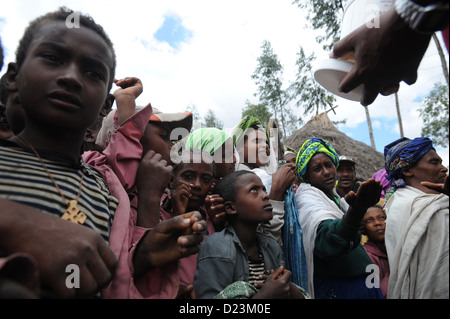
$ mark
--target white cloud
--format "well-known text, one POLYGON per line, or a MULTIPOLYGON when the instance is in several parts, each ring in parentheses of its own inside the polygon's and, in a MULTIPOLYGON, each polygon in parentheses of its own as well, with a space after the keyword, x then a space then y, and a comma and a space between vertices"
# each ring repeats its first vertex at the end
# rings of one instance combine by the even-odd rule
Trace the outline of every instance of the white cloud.
MULTIPOLYGON (((284 67, 284 80, 286 85, 294 79, 296 54, 301 44, 308 55, 314 51, 318 59, 328 58, 328 54, 315 41, 316 31, 306 28, 305 14, 290 0, 236 0, 222 1, 200 0, 163 0, 159 1, 129 0, 125 2, 116 0, 12 0, 3 6, 0 16, 5 18, 0 35, 7 52, 6 63, 12 61, 15 49, 24 29, 31 19, 63 5, 89 14, 104 27, 115 45, 118 62, 117 77, 137 76, 143 81, 144 91, 137 101, 141 105, 149 103, 162 110, 171 112, 184 110, 189 104, 195 104, 202 116, 210 108, 224 123, 225 128, 233 127, 241 120, 241 110, 245 105, 245 101, 258 102, 255 97, 256 87, 251 77, 256 67, 256 59, 261 53, 261 45, 264 40, 270 41, 274 50, 284 67), (162 25, 167 14, 180 17, 184 27, 192 32, 192 37, 177 50, 154 39, 153 35, 162 25)), ((409 86, 403 83, 399 93, 400 105, 405 134, 410 137, 420 136, 422 122, 416 110, 420 104, 414 101, 417 97, 426 95, 437 80, 444 81, 439 59, 433 41, 419 69, 419 78, 416 84, 409 86)), ((346 126, 354 127, 366 121, 365 109, 358 103, 338 98, 337 114, 327 113, 332 121, 347 120, 346 126)), ((376 120, 373 125, 397 118, 394 96, 380 97, 369 108, 371 118, 376 120)), ((393 131, 393 140, 399 136, 393 131)), ((305 123, 310 118, 304 118, 305 123)))

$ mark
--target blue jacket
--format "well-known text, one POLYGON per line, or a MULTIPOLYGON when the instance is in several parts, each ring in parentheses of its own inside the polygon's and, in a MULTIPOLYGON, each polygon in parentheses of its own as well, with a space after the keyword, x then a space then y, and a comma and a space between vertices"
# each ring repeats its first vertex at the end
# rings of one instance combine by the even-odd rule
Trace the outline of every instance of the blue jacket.
MULTIPOLYGON (((249 272, 249 267, 248 258, 239 239, 235 233, 234 229, 230 226, 222 231, 214 234, 206 238, 201 245, 197 261, 197 267, 194 280, 194 288, 197 298, 202 299, 211 299, 229 285, 237 281, 244 281, 248 282, 249 272)), ((273 239, 258 232, 257 236, 264 260, 265 270, 277 269, 285 263, 281 246, 273 239)))

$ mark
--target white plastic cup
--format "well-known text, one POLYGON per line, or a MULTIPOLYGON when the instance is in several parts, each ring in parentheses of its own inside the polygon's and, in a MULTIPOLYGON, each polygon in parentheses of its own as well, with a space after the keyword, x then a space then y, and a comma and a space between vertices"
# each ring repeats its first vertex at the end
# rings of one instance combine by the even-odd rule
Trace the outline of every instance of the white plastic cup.
MULTIPOLYGON (((365 24, 369 28, 375 28, 380 27, 379 15, 390 9, 394 4, 394 0, 347 0, 344 4, 344 12, 340 37, 341 39, 356 29, 365 24)), ((314 79, 328 91, 343 98, 354 101, 360 101, 363 93, 363 85, 361 85, 350 92, 346 93, 340 92, 338 88, 340 82, 353 67, 353 62, 349 60, 335 59, 326 59, 318 62, 313 69, 314 79)))

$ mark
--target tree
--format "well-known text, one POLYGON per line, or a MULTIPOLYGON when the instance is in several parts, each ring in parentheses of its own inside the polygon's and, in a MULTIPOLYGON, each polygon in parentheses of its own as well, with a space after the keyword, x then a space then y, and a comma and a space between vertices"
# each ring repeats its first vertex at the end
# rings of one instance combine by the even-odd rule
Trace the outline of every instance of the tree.
POLYGON ((197 108, 195 104, 192 103, 188 105, 187 110, 187 111, 192 113, 193 117, 193 123, 192 130, 195 130, 201 127, 201 118, 197 108))
POLYGON ((275 119, 280 121, 284 137, 286 137, 286 129, 287 124, 286 109, 288 108, 286 94, 282 87, 282 81, 283 67, 279 61, 277 56, 273 51, 272 47, 269 41, 263 41, 262 47, 262 52, 261 56, 257 58, 258 64, 256 69, 251 77, 256 83, 258 87, 258 91, 257 94, 261 103, 266 104, 275 117, 275 119))
POLYGON ((311 23, 312 27, 315 29, 324 29, 324 36, 318 36, 316 39, 318 43, 324 43, 323 47, 325 51, 329 51, 339 39, 340 33, 341 23, 343 16, 344 9, 342 0, 294 0, 294 3, 303 9, 307 9, 308 13, 307 18, 311 23))
POLYGON ((204 122, 205 121, 202 125, 202 127, 213 127, 221 130, 222 129, 224 124, 221 120, 217 118, 214 112, 210 109, 208 109, 207 113, 204 118, 204 122))
POLYGON ((329 107, 333 109, 333 105, 336 100, 334 96, 330 94, 321 86, 316 82, 312 74, 312 67, 311 63, 316 59, 314 53, 306 57, 305 53, 302 47, 300 45, 300 49, 297 55, 296 65, 297 67, 297 72, 295 81, 291 84, 288 90, 290 98, 295 101, 297 107, 303 106, 305 114, 308 114, 314 111, 318 115, 321 108, 325 110, 329 107))
MULTIPOLYGON (((342 0, 294 0, 294 3, 297 4, 300 8, 308 10, 307 20, 311 22, 312 27, 315 29, 324 29, 324 36, 320 36, 315 39, 320 43, 324 43, 323 46, 324 50, 329 51, 333 48, 334 44, 340 39, 340 32, 344 9, 343 2, 342 0)), ((369 110, 368 107, 365 107, 366 118, 368 125, 369 133, 371 140, 371 146, 375 149, 374 139, 369 110)), ((328 105, 333 109, 332 101, 328 101, 328 105)), ((316 113, 317 113, 319 105, 316 105, 316 113)), ((399 110, 399 106, 397 104, 397 110, 399 110)), ((401 121, 400 116, 398 121, 401 121)), ((323 97, 321 99, 323 102, 323 97)))
POLYGON ((441 61, 441 65, 443 70, 443 73, 447 83, 447 86, 449 86, 449 76, 446 61, 443 51, 437 36, 436 33, 433 33, 432 37, 438 51, 439 56, 441 61))
POLYGON ((258 118, 266 127, 272 115, 268 109, 267 105, 263 103, 257 104, 252 104, 247 99, 246 103, 246 107, 242 110, 242 117, 244 117, 248 115, 258 118))
POLYGON ((447 147, 449 144, 449 91, 447 85, 440 83, 436 83, 428 96, 426 96, 419 110, 420 116, 424 120, 424 125, 422 129, 422 136, 430 137, 437 146, 447 147))

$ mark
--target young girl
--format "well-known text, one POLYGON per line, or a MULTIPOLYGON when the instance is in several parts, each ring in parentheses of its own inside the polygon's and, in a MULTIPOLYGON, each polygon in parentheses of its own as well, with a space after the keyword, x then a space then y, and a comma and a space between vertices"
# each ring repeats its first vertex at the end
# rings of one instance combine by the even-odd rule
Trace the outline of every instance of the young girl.
POLYGON ((386 218, 386 214, 381 206, 376 205, 368 208, 362 220, 361 229, 361 234, 368 236, 368 241, 363 246, 368 255, 374 264, 378 266, 379 272, 379 278, 380 288, 385 299, 386 298, 388 286, 389 274, 389 263, 386 251, 385 240, 386 218))
POLYGON ((261 179, 254 173, 249 171, 238 171, 225 176, 216 186, 214 191, 223 198, 229 224, 227 228, 206 238, 200 248, 194 282, 194 289, 198 298, 300 298, 305 296, 300 288, 290 282, 291 272, 283 268, 283 256, 281 247, 275 240, 256 231, 259 223, 272 219, 272 206, 261 179))

